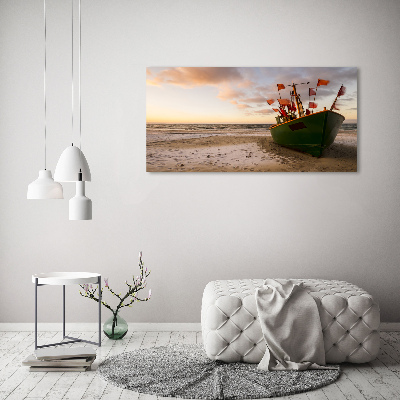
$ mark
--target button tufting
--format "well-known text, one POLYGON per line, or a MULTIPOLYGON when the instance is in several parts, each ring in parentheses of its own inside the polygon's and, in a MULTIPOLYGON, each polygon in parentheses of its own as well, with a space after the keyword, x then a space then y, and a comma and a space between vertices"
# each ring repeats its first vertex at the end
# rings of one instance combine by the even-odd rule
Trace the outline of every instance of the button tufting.
MULTIPOLYGON (((295 282, 302 282, 307 291, 317 302, 323 328, 323 337, 327 349, 334 348, 331 353, 326 354, 326 362, 352 362, 362 360, 366 362, 370 361, 371 355, 368 350, 379 346, 379 336, 376 330, 372 330, 369 326, 379 324, 379 309, 371 295, 356 286, 343 281, 334 281, 314 279, 296 279, 295 282), (361 342, 350 340, 355 334, 361 342), (364 301, 361 305, 357 304, 357 297, 364 301), (358 326, 353 324, 358 320, 358 326), (364 352, 364 343, 367 350, 364 352), (361 332, 356 329, 363 328, 361 332), (343 346, 339 346, 343 341, 343 346)), ((205 339, 204 346, 207 350, 215 347, 217 342, 219 347, 218 359, 227 362, 238 362, 259 361, 257 357, 262 357, 262 352, 255 351, 256 347, 261 350, 265 348, 254 298, 254 291, 263 283, 263 279, 222 280, 211 282, 206 288, 203 296, 202 313, 202 328, 205 339), (229 297, 216 307, 215 303, 220 297, 229 297), (248 336, 260 339, 259 343, 254 343, 248 336), (225 320, 225 324, 216 324, 221 318, 225 320), (230 351, 228 347, 234 343, 234 351, 230 351)))

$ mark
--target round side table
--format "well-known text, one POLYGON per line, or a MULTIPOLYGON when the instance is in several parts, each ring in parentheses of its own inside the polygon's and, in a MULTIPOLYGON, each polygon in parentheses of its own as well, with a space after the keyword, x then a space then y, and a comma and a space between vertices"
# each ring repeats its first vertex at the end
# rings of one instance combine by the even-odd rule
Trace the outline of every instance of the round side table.
POLYGON ((101 275, 97 273, 83 272, 51 272, 49 273, 41 273, 32 275, 32 281, 35 285, 35 349, 46 347, 61 345, 78 342, 84 342, 96 345, 100 347, 101 345, 101 302, 102 298, 101 293, 101 275), (75 284, 98 284, 99 300, 98 304, 99 328, 99 338, 98 342, 94 342, 82 339, 66 336, 65 331, 65 285, 72 285, 75 284), (63 339, 72 339, 68 341, 38 346, 37 341, 37 287, 46 285, 63 285, 63 339))

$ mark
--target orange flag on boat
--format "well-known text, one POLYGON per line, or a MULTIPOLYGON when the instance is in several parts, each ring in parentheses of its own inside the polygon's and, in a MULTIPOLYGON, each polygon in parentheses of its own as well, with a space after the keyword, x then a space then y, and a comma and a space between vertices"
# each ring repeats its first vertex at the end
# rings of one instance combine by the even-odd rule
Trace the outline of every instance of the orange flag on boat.
POLYGON ((290 106, 291 104, 290 100, 288 99, 278 99, 279 104, 282 106, 290 106))
POLYGON ((316 92, 314 88, 309 88, 309 96, 316 95, 316 92))
POLYGON ((270 106, 271 105, 276 101, 272 99, 268 99, 267 102, 270 106))
POLYGON ((317 86, 326 85, 328 85, 330 81, 329 80, 325 80, 319 79, 318 80, 317 86))
POLYGON ((280 110, 275 108, 273 108, 273 111, 278 112, 280 112, 280 110))
POLYGON ((345 94, 346 92, 346 87, 345 87, 342 85, 339 90, 337 96, 338 97, 339 97, 345 94))
POLYGON ((317 108, 318 104, 317 106, 317 103, 313 102, 309 102, 309 108, 317 108))
POLYGON ((278 90, 278 91, 284 89, 285 89, 285 85, 281 84, 277 84, 278 90))

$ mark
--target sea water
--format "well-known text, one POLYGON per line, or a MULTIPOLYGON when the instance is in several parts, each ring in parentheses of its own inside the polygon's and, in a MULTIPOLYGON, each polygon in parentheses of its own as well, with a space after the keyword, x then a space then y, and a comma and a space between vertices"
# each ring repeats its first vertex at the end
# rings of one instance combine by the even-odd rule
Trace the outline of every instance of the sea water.
MULTIPOLYGON (((270 134, 270 128, 274 124, 153 124, 153 123, 146 126, 147 139, 152 142, 155 141, 168 139, 195 138, 218 135, 233 136, 250 134, 259 136, 268 135, 270 134)), ((339 133, 357 133, 357 124, 348 124, 342 124, 339 133)))

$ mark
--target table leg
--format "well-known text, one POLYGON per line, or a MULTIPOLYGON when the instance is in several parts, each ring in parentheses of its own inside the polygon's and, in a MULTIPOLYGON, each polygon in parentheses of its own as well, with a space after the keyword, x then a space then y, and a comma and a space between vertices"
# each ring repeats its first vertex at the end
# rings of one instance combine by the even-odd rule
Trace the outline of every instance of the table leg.
POLYGON ((63 340, 65 337, 65 285, 63 285, 63 340))
POLYGON ((35 278, 35 351, 37 348, 37 294, 38 282, 38 278, 35 278))
POLYGON ((101 304, 102 300, 101 283, 101 276, 99 276, 98 281, 99 299, 99 311, 98 309, 99 315, 99 327, 98 325, 99 333, 99 342, 98 346, 101 347, 101 304))
POLYGON ((61 345, 73 343, 82 342, 89 343, 101 347, 101 303, 102 299, 101 288, 101 276, 98 277, 99 301, 98 313, 99 321, 98 323, 99 333, 98 337, 99 339, 98 343, 91 341, 68 336, 66 334, 66 300, 65 285, 63 285, 63 340, 66 338, 72 340, 68 341, 43 345, 38 346, 38 339, 37 335, 38 331, 37 327, 38 325, 38 321, 37 317, 38 311, 37 294, 38 286, 42 286, 46 284, 38 284, 38 278, 35 278, 35 324, 35 350, 41 348, 61 345))

